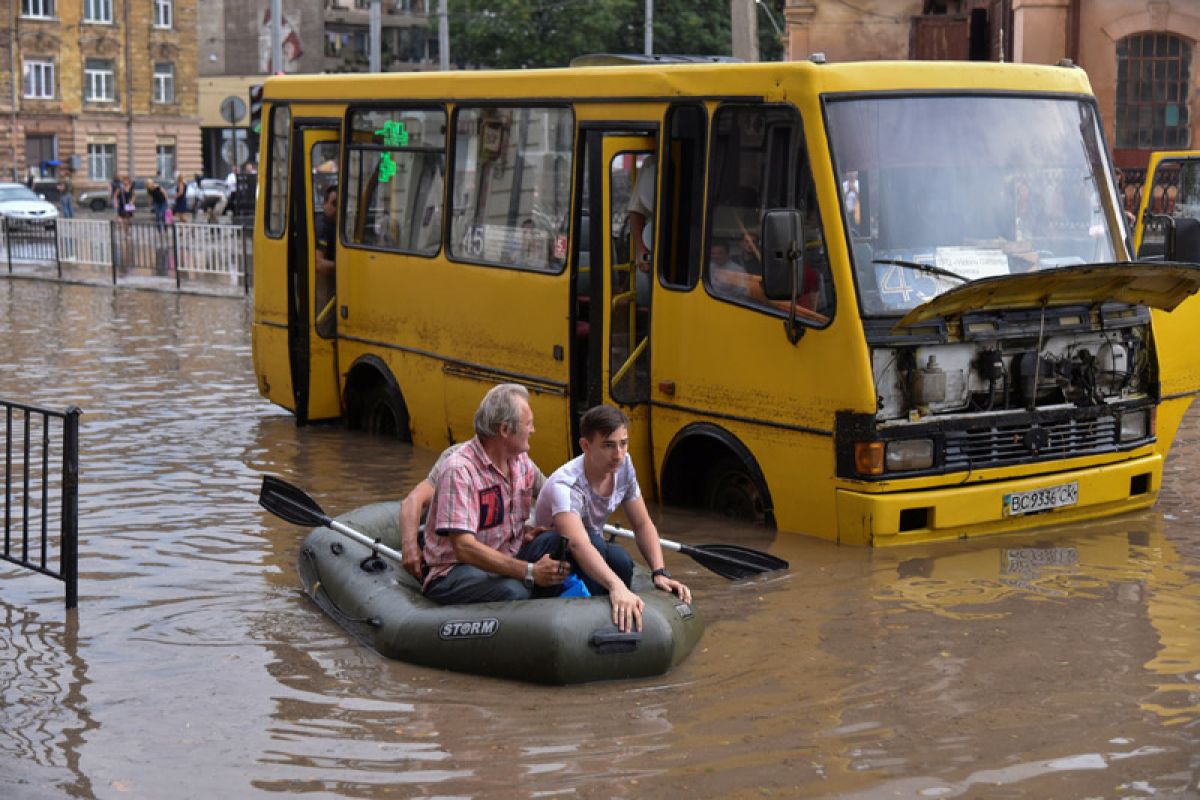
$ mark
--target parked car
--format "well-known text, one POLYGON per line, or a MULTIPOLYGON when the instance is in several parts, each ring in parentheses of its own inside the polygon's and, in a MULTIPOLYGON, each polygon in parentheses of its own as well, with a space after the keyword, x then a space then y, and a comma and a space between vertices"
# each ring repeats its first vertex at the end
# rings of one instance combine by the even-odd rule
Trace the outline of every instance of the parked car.
POLYGON ((17 183, 0 183, 0 216, 14 220, 37 221, 47 221, 47 227, 52 227, 58 216, 58 211, 55 206, 24 185, 17 183))
POLYGON ((204 209, 206 210, 216 206, 220 201, 228 199, 228 190, 224 180, 206 178, 201 180, 201 189, 204 199, 204 209))
MULTIPOLYGON (((89 208, 96 213, 111 207, 111 190, 107 186, 102 188, 87 190, 80 193, 77 199, 79 208, 89 208)), ((139 208, 149 208, 149 199, 145 190, 145 179, 135 178, 133 184, 135 206, 139 208)))

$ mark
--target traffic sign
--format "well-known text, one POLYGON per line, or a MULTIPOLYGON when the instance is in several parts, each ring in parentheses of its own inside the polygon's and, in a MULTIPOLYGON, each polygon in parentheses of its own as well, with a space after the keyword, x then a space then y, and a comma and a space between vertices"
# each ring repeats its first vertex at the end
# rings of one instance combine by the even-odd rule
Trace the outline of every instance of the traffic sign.
POLYGON ((231 95, 223 99, 220 105, 220 112, 223 119, 227 121, 230 125, 235 125, 245 116, 246 110, 246 106, 244 101, 240 97, 231 95))

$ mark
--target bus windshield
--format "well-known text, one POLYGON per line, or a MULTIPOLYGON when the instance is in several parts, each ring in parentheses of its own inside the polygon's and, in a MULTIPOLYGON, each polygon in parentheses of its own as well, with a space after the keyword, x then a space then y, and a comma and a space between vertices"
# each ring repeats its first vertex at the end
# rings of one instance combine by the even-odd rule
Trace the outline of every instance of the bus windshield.
POLYGON ((1119 240, 1116 198, 1103 150, 1100 128, 1092 104, 1071 98, 989 97, 954 96, 892 97, 832 100, 827 107, 828 129, 863 315, 900 314, 953 287, 982 278, 1115 260, 1115 242, 1119 240))

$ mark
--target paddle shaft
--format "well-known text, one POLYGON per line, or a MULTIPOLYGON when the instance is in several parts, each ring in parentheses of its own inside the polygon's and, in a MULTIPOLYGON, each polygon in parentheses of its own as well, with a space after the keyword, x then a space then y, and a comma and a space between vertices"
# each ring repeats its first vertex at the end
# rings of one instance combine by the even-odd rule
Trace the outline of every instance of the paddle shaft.
MULTIPOLYGON (((629 539, 636 539, 635 532, 607 523, 604 527, 604 532, 616 536, 629 539)), ((660 537, 659 540, 661 546, 667 549, 677 552, 685 552, 685 545, 660 537)))

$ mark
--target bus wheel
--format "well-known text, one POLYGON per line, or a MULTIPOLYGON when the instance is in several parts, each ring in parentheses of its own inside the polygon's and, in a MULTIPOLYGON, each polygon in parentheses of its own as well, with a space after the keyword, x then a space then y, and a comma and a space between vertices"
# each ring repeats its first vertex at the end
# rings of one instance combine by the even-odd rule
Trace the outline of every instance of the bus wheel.
POLYGON ((394 390, 385 385, 377 385, 367 392, 360 407, 359 426, 369 434, 386 438, 396 438, 405 441, 410 441, 408 412, 403 401, 394 390))
POLYGON ((721 516, 754 523, 765 523, 764 492, 742 463, 732 457, 725 457, 718 460, 707 472, 704 487, 704 504, 707 509, 721 516))

